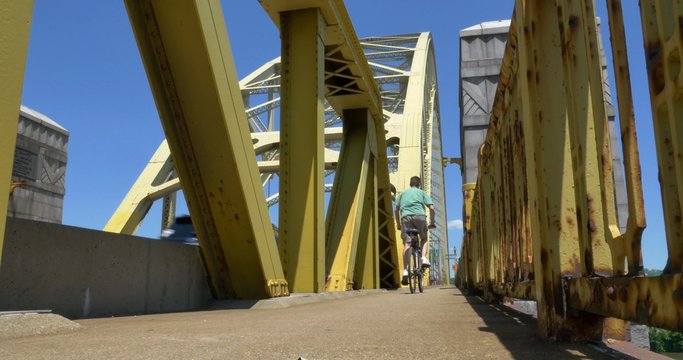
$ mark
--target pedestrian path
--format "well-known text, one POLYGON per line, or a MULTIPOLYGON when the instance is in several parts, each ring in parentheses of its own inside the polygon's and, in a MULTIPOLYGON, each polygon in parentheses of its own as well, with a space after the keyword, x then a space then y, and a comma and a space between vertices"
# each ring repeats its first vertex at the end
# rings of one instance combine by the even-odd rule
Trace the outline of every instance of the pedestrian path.
POLYGON ((260 303, 243 302, 231 309, 128 317, 78 320, 78 329, 51 335, 40 335, 0 340, 0 359, 300 359, 554 359, 598 359, 611 357, 590 344, 555 344, 542 341, 535 336, 536 326, 532 318, 504 307, 485 304, 475 297, 463 296, 458 289, 430 287, 422 294, 410 294, 407 289, 392 291, 372 291, 359 296, 327 297, 321 301, 311 301, 289 306, 265 306, 260 303))

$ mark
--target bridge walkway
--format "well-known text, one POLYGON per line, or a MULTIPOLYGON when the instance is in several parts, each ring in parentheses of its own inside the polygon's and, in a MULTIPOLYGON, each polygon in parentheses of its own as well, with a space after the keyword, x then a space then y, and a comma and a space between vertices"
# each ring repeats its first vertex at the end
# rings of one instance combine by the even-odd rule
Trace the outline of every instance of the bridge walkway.
POLYGON ((316 295, 322 300, 306 304, 294 305, 298 299, 252 302, 226 302, 217 304, 219 310, 111 318, 78 320, 79 330, 47 335, 39 335, 0 340, 0 359, 300 359, 457 359, 593 359, 612 358, 594 345, 582 343, 556 344, 543 341, 536 336, 536 324, 532 317, 503 306, 491 306, 472 296, 464 296, 458 289, 430 287, 422 294, 411 295, 407 290, 355 292, 356 296, 347 296, 337 299, 316 295))

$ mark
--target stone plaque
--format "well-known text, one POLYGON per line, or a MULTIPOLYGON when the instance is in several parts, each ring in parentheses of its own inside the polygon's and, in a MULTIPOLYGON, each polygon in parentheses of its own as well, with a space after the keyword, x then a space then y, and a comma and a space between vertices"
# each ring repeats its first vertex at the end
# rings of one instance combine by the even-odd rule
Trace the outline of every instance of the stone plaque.
POLYGON ((13 170, 12 175, 16 177, 34 180, 37 178, 37 163, 38 155, 24 149, 19 148, 15 148, 15 153, 13 165, 13 170))

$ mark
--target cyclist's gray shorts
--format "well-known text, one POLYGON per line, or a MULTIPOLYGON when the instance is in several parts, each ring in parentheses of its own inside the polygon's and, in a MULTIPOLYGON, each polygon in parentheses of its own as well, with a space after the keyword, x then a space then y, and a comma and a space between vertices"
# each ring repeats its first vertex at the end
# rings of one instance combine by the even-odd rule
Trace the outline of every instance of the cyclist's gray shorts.
POLYGON ((410 237, 406 234, 406 229, 410 229, 410 228, 418 230, 420 236, 422 246, 427 240, 427 233, 428 229, 425 215, 410 215, 402 217, 401 222, 401 236, 403 240, 404 244, 410 244, 410 237))

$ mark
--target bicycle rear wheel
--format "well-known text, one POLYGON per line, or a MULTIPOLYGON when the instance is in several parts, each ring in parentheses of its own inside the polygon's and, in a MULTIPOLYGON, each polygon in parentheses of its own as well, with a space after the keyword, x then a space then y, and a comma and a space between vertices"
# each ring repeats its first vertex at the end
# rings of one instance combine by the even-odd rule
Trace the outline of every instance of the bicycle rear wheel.
POLYGON ((419 290, 420 293, 423 293, 423 285, 424 275, 424 271, 421 267, 420 270, 417 271, 417 276, 416 274, 417 279, 416 280, 419 290))
POLYGON ((421 251, 418 249, 413 250, 413 255, 415 270, 412 276, 416 284, 416 288, 420 290, 418 291, 422 294, 423 290, 424 268, 423 268, 421 260, 422 256, 421 255, 421 251))
POLYGON ((416 256, 414 252, 411 252, 411 257, 409 261, 408 268, 409 287, 411 293, 415 293, 415 291, 417 287, 416 278, 415 280, 414 274, 417 269, 415 260, 416 256))

